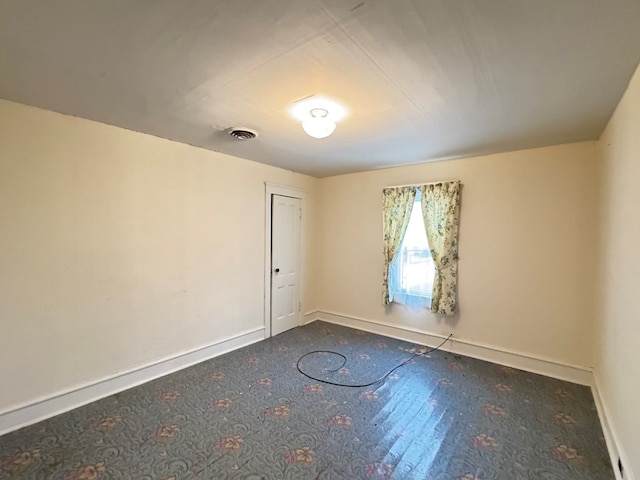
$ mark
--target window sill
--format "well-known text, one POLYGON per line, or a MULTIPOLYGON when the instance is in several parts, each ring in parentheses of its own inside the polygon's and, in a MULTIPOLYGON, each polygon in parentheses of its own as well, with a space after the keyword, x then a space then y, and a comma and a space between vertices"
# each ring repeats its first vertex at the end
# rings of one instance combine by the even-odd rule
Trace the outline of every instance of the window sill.
POLYGON ((392 302, 402 304, 410 307, 419 308, 430 308, 432 300, 431 297, 426 297, 399 292, 394 292, 392 302))

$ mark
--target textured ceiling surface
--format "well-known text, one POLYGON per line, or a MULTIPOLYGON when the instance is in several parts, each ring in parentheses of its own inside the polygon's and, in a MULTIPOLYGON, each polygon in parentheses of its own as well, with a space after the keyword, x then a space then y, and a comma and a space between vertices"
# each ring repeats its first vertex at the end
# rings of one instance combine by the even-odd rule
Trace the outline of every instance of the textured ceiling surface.
POLYGON ((624 91, 640 59, 640 0, 305 0, 130 0, 45 2, 38 0, 0 0, 0 97, 147 133, 320 177, 329 175, 439 159, 467 156, 598 138, 624 91), (306 136, 289 111, 293 103, 316 93, 341 101, 348 113, 331 137, 319 140, 306 136), (237 141, 223 131, 234 125, 258 130, 257 140, 237 141))

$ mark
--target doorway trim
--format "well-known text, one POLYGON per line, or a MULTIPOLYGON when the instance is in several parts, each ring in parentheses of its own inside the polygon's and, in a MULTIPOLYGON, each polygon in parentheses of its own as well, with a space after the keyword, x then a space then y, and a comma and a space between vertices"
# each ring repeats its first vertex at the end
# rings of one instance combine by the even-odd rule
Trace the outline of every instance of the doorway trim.
MULTIPOLYGON (((265 182, 265 259, 264 282, 264 334, 265 338, 271 337, 271 296, 272 292, 271 283, 271 272, 272 268, 271 261, 272 239, 272 199, 273 195, 279 195, 289 197, 301 199, 301 211, 299 261, 299 299, 300 305, 304 305, 304 290, 303 286, 305 266, 304 260, 306 255, 305 242, 306 204, 306 198, 307 192, 301 188, 273 183, 265 182)), ((301 324, 302 314, 301 309, 298 318, 298 324, 301 324)))

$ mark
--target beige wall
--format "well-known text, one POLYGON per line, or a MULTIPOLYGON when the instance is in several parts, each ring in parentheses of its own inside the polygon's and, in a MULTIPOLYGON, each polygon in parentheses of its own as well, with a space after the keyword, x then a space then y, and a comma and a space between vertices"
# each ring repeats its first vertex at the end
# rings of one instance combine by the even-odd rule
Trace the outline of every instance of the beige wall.
POLYGON ((23 403, 211 343, 263 325, 265 181, 301 187, 309 192, 309 209, 305 226, 307 261, 303 311, 316 309, 312 255, 314 238, 311 219, 315 218, 316 179, 260 164, 105 125, 0 100, 0 319, 2 343, 0 350, 0 413, 23 403))
POLYGON ((608 416, 619 444, 622 448, 627 470, 633 471, 636 476, 640 476, 640 412, 638 408, 640 395, 640 189, 638 183, 640 179, 640 70, 638 70, 599 142, 599 147, 602 154, 602 198, 601 263, 599 288, 601 300, 597 333, 597 353, 596 375, 608 416))
POLYGON ((320 180, 319 224, 321 265, 319 283, 319 306, 325 311, 437 334, 453 333, 459 339, 574 365, 588 367, 592 365, 592 354, 596 249, 596 216, 597 154, 594 142, 589 142, 332 177, 320 180), (422 310, 413 310, 394 304, 386 308, 381 303, 382 256, 381 193, 384 186, 458 179, 463 182, 459 255, 459 314, 451 319, 442 319, 422 310))

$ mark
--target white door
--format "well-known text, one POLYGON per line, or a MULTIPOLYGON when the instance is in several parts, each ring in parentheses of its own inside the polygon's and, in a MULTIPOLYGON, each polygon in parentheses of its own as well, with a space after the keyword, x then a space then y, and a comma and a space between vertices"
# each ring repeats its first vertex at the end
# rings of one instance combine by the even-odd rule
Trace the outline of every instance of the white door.
POLYGON ((275 335, 299 325, 300 307, 299 284, 300 258, 301 199, 277 195, 272 195, 271 285, 271 334, 275 335))

